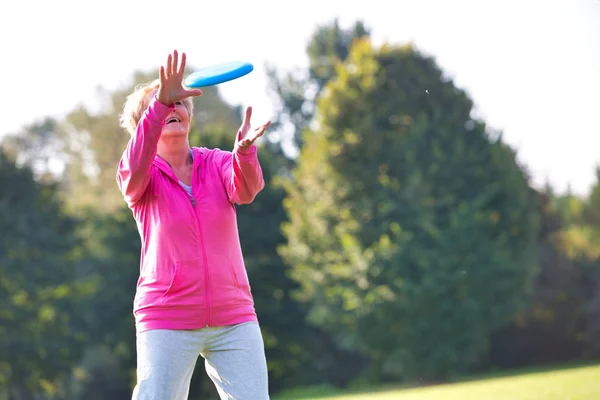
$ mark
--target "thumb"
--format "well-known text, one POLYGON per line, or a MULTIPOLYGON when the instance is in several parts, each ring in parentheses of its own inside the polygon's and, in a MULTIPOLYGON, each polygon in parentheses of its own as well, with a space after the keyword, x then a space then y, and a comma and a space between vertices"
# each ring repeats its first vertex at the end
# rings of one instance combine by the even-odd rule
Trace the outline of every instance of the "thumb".
POLYGON ((187 94, 190 96, 201 96, 203 93, 201 89, 190 89, 192 90, 187 90, 187 94))

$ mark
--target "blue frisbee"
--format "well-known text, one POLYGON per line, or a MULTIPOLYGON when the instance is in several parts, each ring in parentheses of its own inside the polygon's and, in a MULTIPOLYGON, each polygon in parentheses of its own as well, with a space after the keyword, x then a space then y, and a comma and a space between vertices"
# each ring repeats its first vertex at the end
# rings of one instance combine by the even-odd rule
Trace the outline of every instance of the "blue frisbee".
POLYGON ((253 66, 251 63, 238 61, 233 61, 214 65, 197 70, 187 77, 184 82, 187 87, 192 88, 197 88, 211 86, 230 81, 245 76, 253 70, 253 66))

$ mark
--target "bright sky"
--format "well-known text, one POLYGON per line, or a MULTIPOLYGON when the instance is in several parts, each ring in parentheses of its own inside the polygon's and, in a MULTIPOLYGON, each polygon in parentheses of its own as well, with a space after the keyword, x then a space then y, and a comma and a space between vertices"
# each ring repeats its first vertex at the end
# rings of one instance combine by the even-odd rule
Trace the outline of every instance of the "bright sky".
POLYGON ((4 117, 0 135, 11 132, 44 116, 58 116, 73 109, 77 103, 93 104, 97 86, 113 89, 128 81, 134 70, 156 68, 174 48, 187 52, 189 65, 200 66, 231 60, 242 60, 254 63, 255 71, 244 78, 221 85, 223 96, 231 103, 254 106, 253 122, 258 123, 273 116, 273 106, 267 94, 264 66, 266 61, 282 69, 307 66, 305 46, 316 25, 338 17, 344 28, 360 18, 370 27, 376 44, 387 41, 400 44, 409 41, 436 58, 440 66, 455 77, 455 83, 469 92, 487 122, 493 127, 504 131, 506 141, 518 148, 520 160, 531 170, 537 184, 548 179, 559 190, 564 190, 569 183, 575 192, 585 194, 594 179, 594 170, 600 159, 600 0, 398 0, 393 3, 386 0, 305 0, 301 2, 287 2, 279 0, 177 1, 133 0, 73 1, 17 0, 0 4, 0 75, 3 81, 0 108, 4 117))

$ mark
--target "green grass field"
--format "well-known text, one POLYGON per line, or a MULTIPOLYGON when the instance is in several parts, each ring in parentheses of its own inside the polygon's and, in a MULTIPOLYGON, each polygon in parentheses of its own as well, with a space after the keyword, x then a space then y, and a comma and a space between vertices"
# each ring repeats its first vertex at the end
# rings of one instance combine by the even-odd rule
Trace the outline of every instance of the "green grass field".
POLYGON ((600 366, 588 366, 543 372, 525 373, 515 376, 509 376, 490 378, 457 383, 418 388, 387 390, 357 393, 321 394, 298 393, 297 395, 286 395, 276 398, 275 400, 368 400, 514 400, 596 400, 600 399, 600 366))

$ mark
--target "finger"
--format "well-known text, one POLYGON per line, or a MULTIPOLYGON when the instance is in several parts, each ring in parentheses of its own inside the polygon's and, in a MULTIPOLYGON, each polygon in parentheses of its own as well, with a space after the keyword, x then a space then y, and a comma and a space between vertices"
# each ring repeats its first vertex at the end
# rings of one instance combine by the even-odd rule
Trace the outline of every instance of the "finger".
POLYGON ((261 136, 263 134, 271 123, 269 120, 268 122, 260 126, 255 129, 256 132, 260 132, 261 136))
POLYGON ((192 90, 187 90, 187 94, 190 96, 201 96, 203 93, 201 89, 190 89, 192 90))
POLYGON ((160 72, 159 77, 161 85, 164 84, 164 83, 166 79, 166 74, 164 66, 161 66, 160 68, 160 72))
POLYGON ((246 108, 246 111, 243 123, 245 125, 250 125, 250 121, 252 113, 252 107, 250 106, 246 108))
POLYGON ((183 75, 185 69, 186 63, 186 54, 184 51, 181 56, 181 63, 180 67, 178 71, 178 75, 179 74, 183 75))
POLYGON ((261 135, 265 132, 266 128, 265 126, 262 126, 255 129, 255 131, 254 136, 255 134, 255 136, 260 134, 261 135))
POLYGON ((264 131, 264 130, 261 129, 261 130, 255 132, 251 137, 243 139, 246 140, 250 143, 249 144, 255 143, 254 142, 263 135, 264 131))
POLYGON ((264 132, 265 132, 265 128, 263 128, 257 132, 256 133, 254 136, 253 141, 254 141, 260 137, 263 136, 264 132))
POLYGON ((166 75, 167 77, 172 74, 172 56, 173 55, 169 54, 167 62, 166 71, 166 75))
POLYGON ((173 59, 173 64, 171 72, 172 74, 176 74, 178 71, 178 54, 177 50, 174 50, 173 55, 174 61, 173 59))

